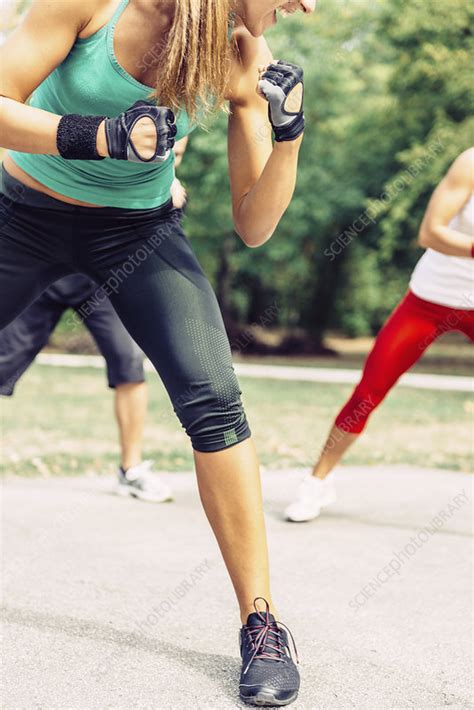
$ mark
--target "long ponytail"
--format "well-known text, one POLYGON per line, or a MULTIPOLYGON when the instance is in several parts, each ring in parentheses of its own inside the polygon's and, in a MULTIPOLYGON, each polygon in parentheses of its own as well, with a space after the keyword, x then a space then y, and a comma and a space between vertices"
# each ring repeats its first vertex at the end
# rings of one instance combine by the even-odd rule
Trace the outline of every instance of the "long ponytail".
POLYGON ((194 119, 197 114, 222 107, 229 73, 231 49, 228 39, 228 27, 230 11, 230 0, 176 0, 175 14, 162 56, 158 73, 156 97, 162 105, 168 106, 175 110, 183 106, 194 119))

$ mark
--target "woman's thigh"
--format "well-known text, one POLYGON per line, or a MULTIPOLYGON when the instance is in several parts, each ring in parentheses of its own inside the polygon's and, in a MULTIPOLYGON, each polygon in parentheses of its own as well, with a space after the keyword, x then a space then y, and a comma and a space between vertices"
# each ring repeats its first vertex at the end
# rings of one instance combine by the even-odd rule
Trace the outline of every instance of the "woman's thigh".
POLYGON ((98 237, 103 246, 99 249, 96 242, 90 243, 84 266, 102 286, 130 334, 150 359, 161 377, 171 399, 175 410, 197 450, 208 451, 219 450, 236 443, 249 435, 240 397, 240 391, 233 367, 230 347, 218 303, 212 288, 203 272, 191 247, 178 225, 162 224, 154 228, 151 224, 136 225, 133 235, 113 247, 106 248, 103 236, 98 237))
POLYGON ((438 319, 431 311, 428 303, 426 307, 409 293, 396 308, 377 336, 374 346, 365 363, 363 380, 371 385, 377 392, 384 393, 395 384, 398 379, 418 361, 432 342, 440 335, 438 319))
POLYGON ((453 329, 458 330, 468 337, 472 343, 474 341, 474 310, 467 311, 456 311, 456 318, 457 322, 453 329))
POLYGON ((4 195, 0 194, 0 329, 4 327, 36 300, 47 287, 60 277, 70 273, 73 268, 68 257, 68 247, 69 243, 67 231, 50 210, 40 210, 32 208, 26 204, 14 202, 4 195))

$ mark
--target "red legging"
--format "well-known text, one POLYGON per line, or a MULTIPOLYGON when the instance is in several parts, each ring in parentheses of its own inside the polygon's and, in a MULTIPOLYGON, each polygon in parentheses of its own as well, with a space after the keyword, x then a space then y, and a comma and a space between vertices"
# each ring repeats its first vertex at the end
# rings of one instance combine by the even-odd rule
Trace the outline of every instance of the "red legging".
POLYGON ((397 381, 401 375, 417 362, 429 345, 444 333, 459 330, 474 342, 474 310, 461 310, 434 304, 419 298, 410 291, 396 308, 378 335, 373 348, 366 361, 361 380, 350 398, 337 417, 335 423, 337 427, 346 432, 357 434, 362 432, 372 411, 377 407, 397 381))

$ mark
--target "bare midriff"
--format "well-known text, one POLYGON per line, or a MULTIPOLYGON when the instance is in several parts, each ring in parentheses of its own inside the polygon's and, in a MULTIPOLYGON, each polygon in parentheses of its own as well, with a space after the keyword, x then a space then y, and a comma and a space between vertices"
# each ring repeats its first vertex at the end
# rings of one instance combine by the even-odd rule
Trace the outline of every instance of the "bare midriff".
POLYGON ((4 159, 3 164, 7 172, 13 177, 28 187, 35 190, 43 193, 57 200, 70 204, 93 208, 97 208, 102 206, 80 201, 63 195, 47 187, 32 177, 19 167, 14 161, 11 156, 7 153, 4 159))

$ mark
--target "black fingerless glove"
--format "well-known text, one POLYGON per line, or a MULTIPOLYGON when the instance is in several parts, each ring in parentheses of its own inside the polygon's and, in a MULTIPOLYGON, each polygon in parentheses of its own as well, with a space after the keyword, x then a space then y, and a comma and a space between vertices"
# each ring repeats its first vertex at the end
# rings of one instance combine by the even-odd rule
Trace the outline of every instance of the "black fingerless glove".
POLYGON ((109 156, 114 159, 146 163, 157 163, 166 161, 173 147, 177 131, 174 114, 169 108, 156 106, 141 100, 135 103, 132 107, 115 118, 108 118, 104 116, 86 116, 75 114, 64 115, 60 120, 57 131, 57 145, 59 154, 65 159, 74 160, 100 160, 104 158, 97 153, 97 133, 100 125, 105 119, 105 130, 109 156), (152 118, 156 132, 156 147, 153 155, 148 159, 143 159, 135 147, 131 138, 132 131, 137 122, 144 117, 152 118))
POLYGON ((105 128, 109 157, 120 160, 127 160, 132 162, 153 163, 164 162, 168 157, 174 145, 177 131, 174 113, 171 109, 164 107, 158 107, 141 100, 135 103, 132 107, 115 118, 111 119, 106 119, 105 128), (156 132, 156 146, 154 154, 151 158, 144 160, 136 149, 131 138, 131 132, 138 121, 145 117, 151 118, 155 126, 156 132))
POLYGON ((276 142, 293 141, 304 131, 305 125, 303 108, 304 92, 303 69, 296 65, 281 61, 269 65, 259 82, 259 87, 269 104, 269 119, 272 125, 276 142), (294 91, 298 91, 297 86, 301 84, 300 96, 289 96, 294 91), (295 108, 294 103, 298 103, 295 108))

